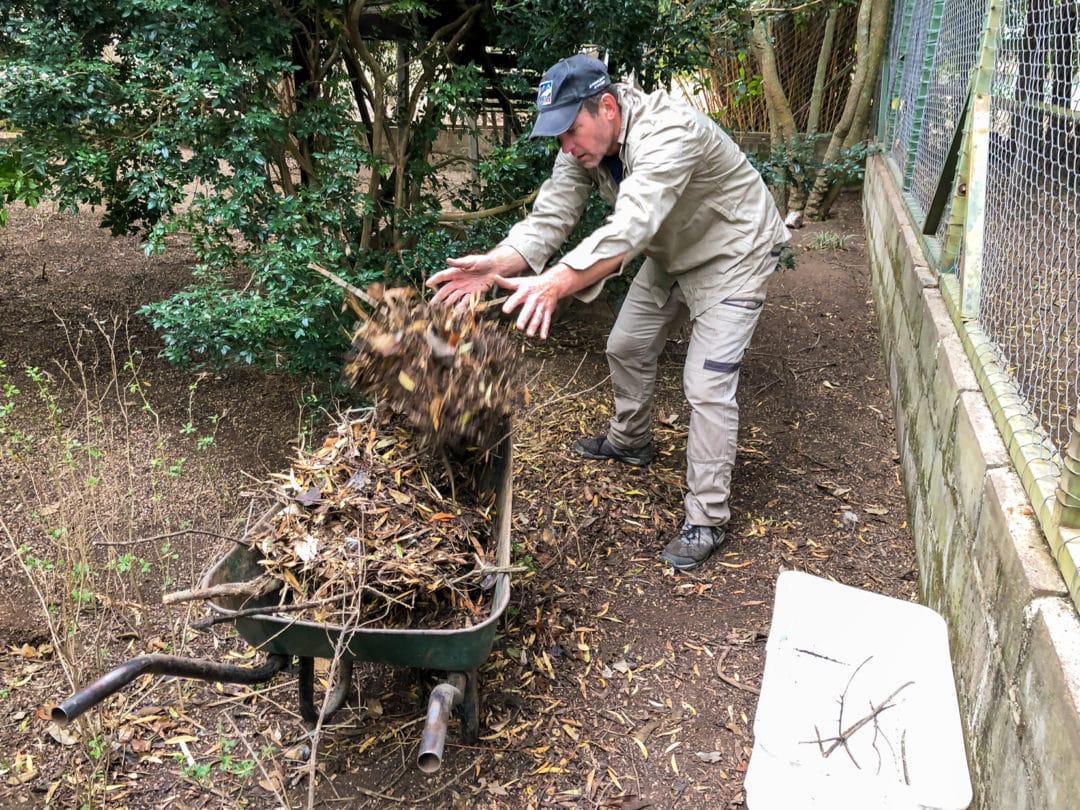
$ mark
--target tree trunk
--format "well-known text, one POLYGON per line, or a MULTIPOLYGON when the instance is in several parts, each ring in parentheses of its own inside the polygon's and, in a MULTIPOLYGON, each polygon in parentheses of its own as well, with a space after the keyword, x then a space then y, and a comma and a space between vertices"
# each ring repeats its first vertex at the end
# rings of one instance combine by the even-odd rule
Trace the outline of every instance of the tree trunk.
POLYGON ((773 46, 772 23, 768 18, 762 17, 755 20, 751 34, 751 42, 762 76, 762 89, 770 111, 774 117, 778 130, 777 135, 785 142, 797 133, 794 116, 780 79, 775 50, 773 46))
POLYGON ((855 71, 841 118, 834 130, 823 160, 823 167, 818 174, 804 210, 807 217, 817 221, 827 216, 829 207, 839 190, 841 181, 830 176, 829 166, 835 163, 842 150, 862 140, 866 130, 876 86, 876 82, 886 45, 886 31, 888 19, 889 0, 861 0, 857 21, 856 51, 857 59, 855 71))
POLYGON ((829 64, 831 60, 838 14, 836 7, 830 7, 826 12, 826 22, 820 51, 818 57, 812 91, 806 129, 806 135, 812 135, 817 133, 820 122, 823 89, 829 64))
MULTIPOLYGON (((751 43, 762 77, 762 91, 765 98, 770 124, 772 147, 782 146, 787 150, 793 148, 798 134, 791 106, 781 83, 773 40, 772 20, 766 16, 756 16, 750 33, 751 43)), ((781 212, 786 213, 789 207, 801 202, 797 190, 795 200, 789 200, 787 184, 774 183, 771 190, 781 212)))

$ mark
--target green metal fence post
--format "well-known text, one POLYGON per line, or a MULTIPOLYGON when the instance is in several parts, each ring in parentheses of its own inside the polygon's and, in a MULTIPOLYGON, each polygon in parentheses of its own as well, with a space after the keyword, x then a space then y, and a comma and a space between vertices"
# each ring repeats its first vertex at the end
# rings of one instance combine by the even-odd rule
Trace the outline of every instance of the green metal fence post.
POLYGON ((991 86, 1001 34, 1002 0, 990 0, 978 62, 974 69, 970 86, 971 102, 959 160, 954 197, 941 255, 941 267, 948 267, 955 264, 963 248, 961 315, 967 319, 977 318, 981 292, 986 177, 989 153, 991 86))
POLYGON ((920 141, 928 88, 933 74, 935 50, 937 46, 945 0, 933 0, 927 31, 922 54, 908 54, 914 58, 918 58, 921 69, 919 81, 919 90, 914 101, 911 122, 906 149, 909 158, 906 162, 903 180, 903 190, 910 190, 917 162, 916 158, 920 141))
POLYGON ((1080 407, 1073 415, 1071 426, 1070 439, 1063 456, 1063 464, 1057 492, 1057 512, 1058 522, 1061 527, 1080 530, 1080 407))

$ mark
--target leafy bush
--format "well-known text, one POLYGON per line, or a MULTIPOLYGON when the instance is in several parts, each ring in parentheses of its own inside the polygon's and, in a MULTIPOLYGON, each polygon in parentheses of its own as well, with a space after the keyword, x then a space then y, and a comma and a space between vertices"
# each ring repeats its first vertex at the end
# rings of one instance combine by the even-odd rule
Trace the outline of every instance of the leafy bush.
POLYGON ((841 150, 833 162, 826 164, 816 156, 820 144, 829 141, 831 134, 801 135, 785 144, 775 144, 767 155, 748 154, 749 160, 762 175, 768 186, 782 184, 790 188, 801 190, 804 195, 809 194, 820 170, 825 169, 829 177, 842 185, 861 183, 864 176, 866 157, 874 147, 865 143, 841 150))
POLYGON ((0 145, 0 227, 6 224, 6 205, 16 200, 20 200, 32 207, 37 205, 41 198, 45 181, 44 173, 39 167, 29 163, 25 156, 13 142, 10 146, 0 145))
POLYGON ((740 0, 592 0, 568 4, 558 0, 526 0, 501 7, 497 19, 500 24, 499 43, 520 56, 524 67, 543 72, 558 56, 567 56, 589 44, 605 55, 613 75, 632 75, 647 90, 666 85, 676 76, 708 64, 711 48, 711 36, 726 7, 742 5, 740 0))
MULTIPOLYGON (((0 119, 19 132, 18 148, 0 144, 0 203, 51 198, 63 206, 93 204, 114 233, 140 234, 149 253, 164 250, 172 234, 190 234, 196 262, 192 285, 168 300, 148 303, 140 310, 161 332, 169 360, 201 367, 243 362, 327 376, 339 365, 345 342, 341 292, 307 268, 314 261, 360 286, 372 281, 419 283, 453 255, 485 249, 500 239, 519 212, 442 227, 438 220, 448 192, 431 158, 434 140, 447 125, 476 121, 483 97, 531 95, 535 77, 516 68, 497 72, 487 56, 493 43, 516 52, 520 68, 542 70, 556 54, 570 54, 588 41, 610 54, 613 72, 633 71, 642 83, 653 84, 704 58, 709 20, 724 3, 691 0, 651 3, 593 0, 578 8, 544 0, 516 4, 397 2, 359 7, 336 0, 319 0, 268 7, 254 0, 9 0, 0 16, 0 119)), ((519 199, 535 189, 550 167, 552 145, 521 140, 495 150, 477 169, 478 181, 452 203, 472 213, 519 199)), ((605 213, 594 199, 581 228, 593 228, 605 213)), ((510 109, 510 128, 521 124, 510 109)))

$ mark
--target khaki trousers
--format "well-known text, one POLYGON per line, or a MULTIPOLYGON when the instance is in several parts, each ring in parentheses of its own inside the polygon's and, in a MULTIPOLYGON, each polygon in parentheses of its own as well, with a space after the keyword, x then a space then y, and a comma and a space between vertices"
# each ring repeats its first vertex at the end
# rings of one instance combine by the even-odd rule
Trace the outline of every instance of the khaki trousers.
MULTIPOLYGON (((691 412, 686 453, 687 460, 685 508, 686 521, 695 525, 722 526, 730 519, 730 481, 737 450, 738 414, 736 395, 741 362, 747 350, 762 309, 771 272, 764 272, 739 292, 709 309, 694 321, 683 373, 683 387, 691 412)), ((678 285, 674 286, 665 305, 659 308, 639 274, 632 284, 610 334, 606 350, 614 392, 614 413, 607 436, 610 443, 623 448, 639 447, 650 441, 658 358, 672 330, 686 321, 689 311, 678 285)))

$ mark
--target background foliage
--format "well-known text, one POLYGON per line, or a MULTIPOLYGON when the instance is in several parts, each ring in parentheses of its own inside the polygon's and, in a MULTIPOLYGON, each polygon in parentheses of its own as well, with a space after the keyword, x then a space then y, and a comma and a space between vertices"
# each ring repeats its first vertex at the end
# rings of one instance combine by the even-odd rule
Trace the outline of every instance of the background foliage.
MULTIPOLYGON (((197 259, 190 287, 168 300, 148 303, 142 311, 162 332, 166 355, 174 362, 199 366, 251 363, 331 376, 346 345, 340 291, 307 269, 315 261, 361 286, 371 281, 418 283, 452 255, 489 248, 521 213, 440 225, 440 214, 450 207, 473 212, 521 198, 537 187, 550 167, 554 144, 508 139, 473 166, 439 162, 435 156, 436 139, 450 125, 468 132, 486 111, 500 115, 511 134, 526 128, 537 71, 588 43, 609 55, 614 76, 631 72, 648 87, 702 63, 709 53, 708 29, 724 2, 593 0, 571 7, 548 0, 515 3, 394 1, 376 6, 354 0, 213 1, 205 0, 11 0, 0 14, 0 120, 19 137, 0 144, 0 203, 49 199, 64 207, 93 206, 113 233, 139 233, 149 253, 168 249, 171 235, 189 233, 197 259), (445 179, 455 172, 472 180, 454 188, 445 179)), ((592 227, 604 211, 594 202, 583 226, 592 227)))

